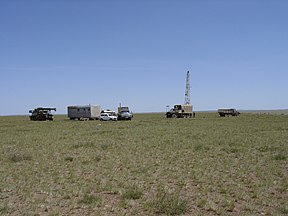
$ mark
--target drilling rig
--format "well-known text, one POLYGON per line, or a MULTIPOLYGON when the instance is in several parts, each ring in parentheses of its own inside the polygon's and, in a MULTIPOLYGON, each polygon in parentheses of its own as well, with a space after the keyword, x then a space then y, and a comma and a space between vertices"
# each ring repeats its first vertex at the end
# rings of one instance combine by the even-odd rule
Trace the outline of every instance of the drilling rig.
POLYGON ((186 78, 185 99, 184 104, 182 105, 176 104, 178 105, 174 105, 174 107, 166 113, 166 117, 169 118, 190 118, 195 115, 194 114, 193 111, 193 107, 190 101, 190 73, 191 72, 187 71, 186 78))

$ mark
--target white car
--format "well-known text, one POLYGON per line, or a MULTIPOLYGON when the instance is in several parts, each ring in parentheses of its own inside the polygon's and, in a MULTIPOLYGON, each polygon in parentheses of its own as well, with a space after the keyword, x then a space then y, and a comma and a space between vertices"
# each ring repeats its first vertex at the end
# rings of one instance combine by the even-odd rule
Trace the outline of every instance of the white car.
POLYGON ((117 117, 108 113, 101 113, 100 117, 100 121, 117 121, 117 117))

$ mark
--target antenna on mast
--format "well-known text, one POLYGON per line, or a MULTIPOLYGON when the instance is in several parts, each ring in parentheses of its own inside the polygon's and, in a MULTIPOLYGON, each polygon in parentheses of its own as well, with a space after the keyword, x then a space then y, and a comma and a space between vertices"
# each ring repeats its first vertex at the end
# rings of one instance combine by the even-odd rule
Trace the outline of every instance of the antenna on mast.
POLYGON ((186 105, 191 104, 190 97, 190 73, 191 72, 187 71, 186 79, 186 83, 185 96, 185 102, 184 104, 186 105))

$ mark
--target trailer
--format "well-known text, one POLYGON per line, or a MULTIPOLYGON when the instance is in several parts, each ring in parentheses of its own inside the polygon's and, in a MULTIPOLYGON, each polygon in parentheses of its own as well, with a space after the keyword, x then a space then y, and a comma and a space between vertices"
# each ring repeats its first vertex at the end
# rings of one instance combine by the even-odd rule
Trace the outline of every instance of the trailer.
POLYGON ((68 118, 70 118, 70 120, 77 120, 75 119, 82 120, 98 120, 100 117, 101 111, 101 107, 97 105, 85 105, 83 106, 68 106, 67 108, 68 114, 68 118))

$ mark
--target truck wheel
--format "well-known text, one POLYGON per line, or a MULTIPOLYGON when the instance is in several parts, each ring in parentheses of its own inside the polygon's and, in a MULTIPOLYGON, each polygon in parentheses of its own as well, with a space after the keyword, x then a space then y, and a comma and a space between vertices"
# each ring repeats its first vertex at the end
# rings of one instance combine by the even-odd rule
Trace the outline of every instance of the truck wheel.
POLYGON ((174 114, 173 113, 172 118, 177 118, 177 116, 178 115, 174 114))

